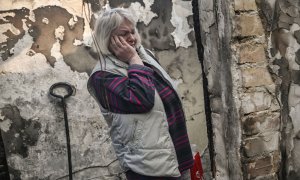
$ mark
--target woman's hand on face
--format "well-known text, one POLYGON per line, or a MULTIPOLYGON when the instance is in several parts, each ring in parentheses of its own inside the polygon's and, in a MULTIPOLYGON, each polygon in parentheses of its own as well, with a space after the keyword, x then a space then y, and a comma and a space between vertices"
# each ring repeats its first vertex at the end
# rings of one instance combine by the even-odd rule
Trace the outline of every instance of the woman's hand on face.
POLYGON ((134 47, 133 47, 126 42, 122 36, 113 36, 112 35, 111 40, 109 47, 110 49, 118 59, 126 63, 133 64, 139 64, 143 65, 142 61, 138 55, 134 47))

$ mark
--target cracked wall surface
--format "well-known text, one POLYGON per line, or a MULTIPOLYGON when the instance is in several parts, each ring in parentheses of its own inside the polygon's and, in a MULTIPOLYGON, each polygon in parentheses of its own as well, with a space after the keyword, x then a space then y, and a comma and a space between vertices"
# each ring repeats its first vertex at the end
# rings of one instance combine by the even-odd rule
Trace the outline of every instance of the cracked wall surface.
MULTIPOLYGON (((281 123, 281 105, 278 96, 278 83, 273 73, 269 72, 268 42, 269 35, 264 26, 267 22, 263 21, 260 13, 264 13, 267 8, 271 9, 271 6, 265 6, 266 9, 260 11, 255 0, 230 0, 226 1, 199 1, 201 32, 201 38, 203 47, 204 59, 204 70, 208 83, 208 89, 211 107, 212 129, 213 133, 214 153, 212 164, 213 176, 217 179, 278 179, 277 175, 280 170, 281 155, 280 151, 281 123)), ((273 24, 272 21, 267 24, 273 24)))
POLYGON ((191 1, 176 0, 154 1, 155 0, 145 1, 140 0, 124 1, 113 0, 109 1, 86 0, 82 8, 82 1, 72 0, 33 0, 11 1, 0 0, 0 93, 0 127, 8 162, 11 179, 67 179, 67 156, 63 112, 57 99, 50 97, 48 92, 51 85, 57 82, 68 82, 76 87, 76 94, 67 99, 67 106, 70 130, 74 179, 92 178, 99 179, 125 179, 118 164, 107 133, 108 129, 106 124, 101 115, 97 105, 87 92, 86 83, 88 76, 96 62, 89 54, 87 49, 91 42, 90 34, 95 18, 94 14, 102 8, 122 6, 131 10, 135 13, 138 21, 138 29, 144 45, 154 51, 160 62, 176 82, 185 108, 190 138, 192 143, 197 145, 201 153, 207 145, 206 128, 203 104, 201 66, 198 59, 193 28, 192 11, 191 1))
POLYGON ((201 42, 203 46, 204 66, 210 100, 214 150, 212 165, 213 176, 217 179, 299 179, 299 126, 299 93, 300 63, 299 59, 300 51, 300 2, 296 0, 230 0, 226 1, 199 1, 199 12, 201 28, 201 42))
POLYGON ((232 30, 232 1, 228 0, 224 1, 219 0, 215 1, 205 0, 203 1, 198 1, 199 9, 201 44, 203 47, 203 60, 204 72, 206 77, 207 87, 207 94, 210 105, 210 114, 206 114, 211 117, 211 135, 210 139, 213 143, 210 146, 210 150, 213 151, 211 156, 212 174, 213 178, 219 180, 243 179, 242 167, 240 154, 241 132, 241 124, 239 120, 240 116, 238 109, 240 105, 237 95, 238 95, 237 89, 234 84, 237 82, 234 80, 235 74, 235 67, 232 61, 232 49, 231 45, 233 33, 232 30))
POLYGON ((276 84, 277 91, 276 96, 280 101, 282 107, 281 114, 281 141, 280 145, 281 155, 281 161, 280 178, 293 179, 300 179, 300 169, 299 156, 300 148, 299 144, 300 124, 299 117, 300 119, 300 102, 299 98, 300 88, 299 77, 300 73, 300 60, 299 62, 300 42, 299 36, 300 28, 300 2, 296 0, 278 0, 274 1, 266 0, 264 1, 259 1, 259 6, 263 13, 260 15, 265 22, 265 28, 268 32, 268 55, 270 72, 273 73, 276 84))

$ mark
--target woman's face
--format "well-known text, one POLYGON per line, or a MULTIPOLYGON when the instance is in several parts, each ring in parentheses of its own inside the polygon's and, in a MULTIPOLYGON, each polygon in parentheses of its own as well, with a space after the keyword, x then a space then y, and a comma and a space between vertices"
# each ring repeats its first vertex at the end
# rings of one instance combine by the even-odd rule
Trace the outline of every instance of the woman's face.
POLYGON ((124 20, 118 28, 113 31, 112 32, 111 37, 115 35, 118 36, 123 37, 126 42, 134 48, 137 42, 136 34, 134 26, 131 22, 126 19, 124 19, 124 20))

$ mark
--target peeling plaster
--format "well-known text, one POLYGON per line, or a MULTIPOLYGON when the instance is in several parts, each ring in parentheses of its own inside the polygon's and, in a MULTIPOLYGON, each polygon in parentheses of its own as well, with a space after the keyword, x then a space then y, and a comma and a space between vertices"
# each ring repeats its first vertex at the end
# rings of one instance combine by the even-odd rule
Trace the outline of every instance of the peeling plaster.
POLYGON ((46 59, 45 56, 40 53, 35 54, 31 57, 27 54, 30 52, 30 48, 33 42, 33 38, 27 33, 26 32, 22 39, 19 40, 14 47, 14 54, 9 60, 2 62, 0 62, 0 73, 29 73, 34 69, 40 71, 41 71, 48 68, 50 66, 46 63, 46 59), (25 62, 24 59, 28 59, 25 62))
MULTIPOLYGON (((178 48, 179 47, 183 47, 187 48, 192 45, 190 38, 189 40, 189 35, 193 30, 193 28, 189 25, 188 21, 188 17, 193 15, 192 14, 192 6, 191 1, 190 1, 173 0, 172 2, 171 23, 175 28, 172 33, 171 31, 170 33, 173 37, 175 42, 175 46, 178 48)), ((136 20, 139 22, 143 22, 147 27, 152 20, 153 19, 158 16, 158 14, 154 12, 151 8, 154 2, 153 0, 144 2, 145 3, 145 7, 144 7, 138 2, 131 3, 129 9, 133 10, 131 11, 135 14, 136 20)), ((159 32, 156 31, 156 35, 160 38, 159 32)))
POLYGON ((73 45, 75 46, 79 46, 83 44, 83 42, 79 40, 75 39, 74 40, 73 45))
POLYGON ((9 37, 4 34, 5 33, 8 31, 9 31, 13 34, 15 35, 19 35, 20 33, 19 29, 16 28, 13 24, 9 23, 5 24, 0 24, 0 43, 3 43, 7 41, 9 37))
POLYGON ((15 17, 15 13, 13 12, 8 12, 0 14, 0 20, 3 20, 4 22, 8 22, 7 17, 15 17))
POLYGON ((162 1, 156 1, 156 3, 152 5, 151 10, 158 15, 158 18, 154 18, 148 26, 147 26, 143 23, 139 22, 137 25, 138 30, 141 35, 142 43, 146 48, 150 48, 156 50, 163 50, 176 49, 175 44, 173 38, 171 34, 175 29, 170 21, 171 17, 172 17, 171 12, 172 14, 172 4, 171 0, 166 0, 162 1), (165 8, 160 8, 162 7, 167 7, 165 8))
POLYGON ((70 19, 68 23, 68 24, 70 28, 70 29, 74 29, 75 26, 78 21, 78 18, 77 17, 73 15, 72 19, 71 17, 70 19))
MULTIPOLYGON (((174 15, 175 18, 171 19, 171 23, 174 28, 174 31, 172 28, 172 32, 168 32, 168 29, 162 27, 166 22, 167 15, 163 14, 160 14, 160 12, 156 12, 157 7, 153 6, 154 0, 150 1, 145 1, 144 6, 139 2, 132 2, 129 7, 129 8, 138 22, 143 23, 144 26, 146 26, 152 31, 148 33, 151 35, 157 36, 157 40, 158 39, 162 42, 162 36, 169 34, 172 35, 177 46, 176 47, 187 47, 192 45, 192 44, 188 36, 191 31, 194 29, 190 27, 188 23, 187 17, 192 15, 192 6, 190 1, 186 2, 177 0, 173 2, 172 6, 165 5, 170 1, 162 2, 167 8, 172 7, 172 12, 171 17, 174 15), (156 17, 163 19, 161 23, 154 26, 153 24, 156 17), (153 28, 157 28, 161 28, 158 30, 153 28)), ((164 44, 169 45, 172 43, 168 43, 169 39, 168 37, 165 41, 158 44, 153 46, 154 42, 151 46, 157 49, 163 49, 164 44)), ((149 37, 145 37, 147 33, 141 32, 142 38, 147 48, 148 44, 144 41, 149 37)), ((119 4, 114 4, 114 7, 121 6, 125 6, 120 1, 119 4)), ((138 26, 141 31, 144 29, 140 23, 138 26)), ((111 8, 107 3, 107 8, 111 8)), ((163 13, 168 13, 168 11, 164 11, 163 13)), ((158 41, 153 39, 150 41, 158 41)), ((158 3, 154 4, 157 6, 158 3)))
MULTIPOLYGON (((9 103, 16 104, 20 109, 20 115, 25 119, 35 119, 41 123, 41 135, 35 148, 28 147, 28 158, 24 159, 13 155, 8 157, 8 161, 12 169, 16 169, 21 170, 20 176, 24 179, 41 179, 45 178, 56 179, 63 176, 67 170, 66 162, 67 162, 65 146, 65 135, 63 123, 62 109, 55 106, 55 100, 48 97, 47 93, 51 84, 60 81, 68 81, 76 87, 78 93, 75 97, 71 97, 67 103, 74 104, 68 107, 71 135, 72 156, 75 157, 74 162, 74 168, 81 171, 75 175, 78 179, 90 177, 92 173, 87 174, 89 167, 101 178, 101 173, 96 168, 108 164, 116 159, 110 145, 109 137, 107 136, 108 130, 96 104, 86 90, 86 83, 88 76, 84 73, 73 72, 64 62, 63 60, 58 58, 62 54, 59 54, 59 43, 57 42, 52 49, 52 54, 59 59, 53 69, 46 61, 45 56, 39 53, 41 56, 31 56, 23 57, 23 62, 14 62, 22 65, 26 62, 30 62, 34 59, 45 64, 45 69, 31 68, 31 71, 23 73, 15 73, 9 72, 0 76, 0 84, 6 83, 6 86, 0 86, 1 95, 0 108, 4 106, 4 104, 9 103), (92 136, 87 137, 91 140, 86 141, 82 141, 85 137, 86 132, 91 132, 92 136), (37 158, 40 161, 36 162, 37 158)), ((17 172, 11 170, 12 176, 17 176, 17 172)), ((22 59, 22 55, 26 51, 22 51, 18 56, 22 59)), ((13 72, 17 72, 15 68, 11 68, 13 72)), ((11 61, 13 59, 8 59, 7 62, 11 61)), ((10 69, 3 68, 7 71, 10 69)))
MULTIPOLYGON (((13 154, 8 155, 11 177, 22 179, 54 179, 63 178, 67 171, 67 158, 65 146, 65 135, 62 110, 57 100, 48 96, 49 87, 54 83, 62 81, 67 81, 76 87, 77 94, 70 97, 67 101, 73 159, 76 179, 89 178, 98 178, 125 179, 114 154, 108 134, 108 129, 105 122, 100 114, 98 106, 86 90, 87 73, 96 61, 91 60, 84 45, 89 45, 91 32, 88 21, 89 17, 82 17, 82 2, 75 0, 50 1, 46 0, 21 0, 4 2, 0 9, 22 9, 14 11, 16 18, 15 22, 8 21, 20 31, 18 39, 13 36, 12 40, 16 41, 9 50, 14 53, 4 61, 0 61, 0 109, 8 104, 18 108, 22 123, 27 121, 40 123, 38 139, 34 146, 26 146, 28 153, 26 158, 13 154)), ((202 96, 200 65, 198 61, 195 49, 182 49, 177 52, 171 50, 173 55, 182 55, 183 64, 185 68, 171 65, 170 69, 174 70, 174 76, 185 98, 184 103, 193 104, 188 109, 189 121, 193 122, 192 126, 201 126, 205 130, 205 126, 202 100, 195 99, 202 96), (187 86, 194 91, 189 92, 183 84, 191 84, 187 86), (188 62, 184 59, 188 57, 188 62), (180 69, 178 73, 176 68, 180 69)), ((172 7, 172 1, 161 2, 152 0, 143 3, 139 1, 131 4, 134 9, 139 9, 140 13, 141 24, 152 26, 147 31, 151 36, 157 34, 156 44, 169 50, 175 47, 170 34, 175 29, 170 22, 172 7), (170 7, 167 11, 163 8, 166 3, 170 7)), ((188 2, 182 2, 184 9, 177 0, 178 4, 176 10, 180 10, 186 16, 178 22, 185 23, 184 27, 188 30, 188 9, 188 2)), ((98 9, 96 0, 87 0, 85 8, 86 12, 89 7, 93 12, 98 9)), ((9 124, 7 119, 0 127, 7 132, 13 129, 14 119, 10 118, 13 123, 9 124)), ((22 138, 22 132, 13 133, 10 139, 22 138)), ((172 58, 163 57, 165 63, 171 63, 172 58)), ((103 3, 98 8, 108 7, 108 0, 107 4, 103 3)), ((188 37, 191 33, 181 34, 179 35, 188 37)), ((205 131, 201 131, 201 136, 206 137, 205 131)), ((201 146, 206 146, 206 140, 203 140, 201 146)), ((2 16, 8 20, 12 19, 7 16, 2 16)), ((177 19, 180 13, 176 12, 177 19)), ((151 43, 156 42, 152 38, 151 43)))
POLYGON ((48 24, 49 24, 49 19, 47 18, 43 18, 42 21, 43 23, 48 24))
POLYGON ((271 59, 270 68, 276 76, 274 76, 277 87, 280 91, 275 94, 281 101, 281 135, 282 139, 281 140, 282 162, 280 175, 282 179, 299 179, 300 175, 300 168, 297 156, 299 151, 299 139, 296 138, 300 128, 299 118, 300 102, 298 89, 300 87, 298 83, 300 68, 298 61, 299 61, 299 51, 300 47, 298 34, 300 26, 299 15, 300 5, 298 0, 268 0, 264 1, 259 1, 262 3, 261 10, 268 22, 266 23, 273 25, 273 28, 267 29, 268 31, 272 30, 269 42, 270 57, 271 59))
POLYGON ((176 29, 171 33, 174 38, 174 39, 176 46, 177 47, 181 46, 186 48, 192 45, 191 41, 189 40, 188 35, 192 30, 193 32, 193 28, 190 27, 187 20, 187 17, 192 15, 192 6, 191 1, 186 1, 176 0, 171 1, 173 2, 172 15, 171 22, 176 29))
POLYGON ((295 60, 296 58, 296 52, 300 49, 300 45, 299 45, 294 37, 289 33, 288 32, 289 43, 287 49, 286 47, 286 51, 284 57, 288 60, 290 69, 293 70, 300 70, 300 67, 298 63, 297 64, 295 60))
MULTIPOLYGON (((41 152, 45 152, 40 147, 47 147, 50 152, 52 148, 50 144, 53 143, 54 146, 58 146, 53 152, 53 154, 46 153, 37 153, 36 150, 29 153, 30 159, 26 160, 22 159, 17 160, 12 157, 14 156, 9 157, 9 162, 14 164, 18 162, 20 166, 17 165, 13 168, 18 169, 27 168, 28 173, 30 174, 22 173, 22 177, 26 179, 34 177, 47 177, 50 175, 55 177, 57 173, 62 173, 66 171, 65 166, 61 167, 66 161, 64 154, 60 161, 52 161, 54 166, 48 166, 52 163, 46 160, 54 155, 56 160, 57 154, 59 145, 55 144, 55 141, 47 136, 46 134, 51 133, 51 126, 53 127, 50 120, 53 113, 51 110, 46 110, 45 105, 24 105, 22 101, 29 102, 35 102, 33 98, 36 96, 43 96, 36 99, 43 99, 40 103, 45 102, 47 107, 50 104, 46 95, 47 90, 51 84, 60 80, 64 82, 67 75, 69 80, 73 80, 79 91, 85 88, 87 77, 87 75, 80 75, 72 72, 62 59, 62 55, 60 52, 60 45, 57 41, 53 46, 52 51, 52 55, 56 57, 59 61, 55 62, 55 68, 53 69, 47 63, 45 56, 40 53, 35 53, 31 54, 30 46, 33 42, 33 38, 27 32, 22 39, 15 45, 15 55, 10 58, 1 65, 1 69, 9 75, 6 76, 2 75, 0 79, 3 82, 15 82, 1 89, 2 96, 5 100, 0 102, 5 103, 5 101, 19 103, 22 108, 20 114, 24 117, 29 117, 36 116, 42 119, 38 120, 43 121, 42 113, 46 117, 47 127, 42 131, 49 132, 41 136, 48 139, 50 145, 44 144, 43 139, 37 149, 41 149, 41 152), (37 168, 34 164, 28 163, 33 159, 42 159, 37 168), (18 87, 23 90, 16 90, 14 83, 18 84, 18 86, 30 86, 28 87, 18 87), (53 172, 51 168, 59 166, 60 171, 53 172), (13 92, 3 89, 4 88, 11 89, 15 89, 17 94, 13 92), (35 84, 37 87, 32 88, 31 84, 35 84), (83 80, 75 82, 77 78, 82 79, 83 80), (13 99, 17 97, 21 99, 14 101, 13 99), (18 73, 25 73, 23 74, 18 77, 18 73), (36 60, 37 66, 33 66, 36 60), (27 62, 29 66, 25 66, 27 62), (42 173, 42 176, 37 173, 42 173)), ((85 98, 79 98, 75 100, 74 104, 84 103, 84 106, 74 107, 79 109, 74 110, 81 113, 71 116, 70 114, 70 119, 84 119, 84 123, 78 123, 74 129, 78 129, 85 131, 85 123, 90 121, 89 117, 84 115, 84 112, 87 104, 92 104, 92 99, 85 101, 90 98, 87 92, 78 94, 86 96, 85 98), (85 99, 84 102, 79 99, 85 99)), ((78 148, 78 152, 74 152, 75 158, 77 153, 82 154, 81 150, 86 151, 85 147, 89 148, 89 152, 85 153, 84 157, 91 156, 95 157, 94 153, 99 153, 94 147, 101 147, 105 145, 110 145, 102 142, 108 137, 104 135, 96 135, 108 130, 104 129, 94 134, 93 140, 93 144, 87 146, 79 142, 77 144, 83 145, 78 148), (103 138, 101 144, 94 139, 103 138)), ((57 128, 53 128, 53 132, 55 132, 60 143, 64 144, 64 131, 60 130, 57 128)), ((108 158, 115 159, 111 152, 109 156, 106 151, 106 156, 104 155, 100 156, 104 159, 108 158)), ((95 164, 100 163, 93 160, 93 162, 88 162, 89 166, 95 166, 95 164)), ((99 125, 99 116, 94 123, 99 125)), ((81 133, 74 133, 75 135, 80 137, 81 133)), ((98 111, 93 115, 100 115, 98 111)), ((99 160, 106 163, 107 160, 99 160)), ((93 108, 98 110, 94 104, 93 108)), ((89 131, 93 130, 93 128, 89 128, 89 131)), ((89 108, 88 113, 92 112, 89 108)), ((64 151, 64 148, 59 148, 63 151, 64 151)), ((17 137, 18 132, 14 137, 17 137)), ((81 167, 86 169, 86 166, 81 167)), ((87 162, 88 158, 84 161, 87 162)))
POLYGON ((9 131, 10 128, 12 123, 14 123, 9 119, 5 119, 7 120, 1 120, 0 123, 0 129, 5 132, 9 131))
POLYGON ((56 43, 54 43, 51 49, 51 56, 55 58, 57 63, 58 62, 59 62, 63 60, 63 54, 62 56, 60 49, 61 51, 61 47, 59 39, 58 41, 57 39, 56 43))
POLYGON ((46 0, 20 0, 16 1, 9 1, 1 2, 0 12, 1 11, 2 11, 14 9, 28 8, 29 9, 36 9, 40 7, 51 6, 58 6, 63 7, 68 11, 73 14, 79 16, 81 16, 82 6, 82 2, 77 0, 50 0, 52 1, 46 0))
MULTIPOLYGON (((14 9, 19 9, 26 8, 31 10, 29 16, 27 17, 33 22, 35 22, 35 15, 33 11, 32 10, 35 9, 48 6, 56 6, 64 8, 67 11, 74 16, 82 17, 82 14, 85 21, 86 22, 90 22, 87 20, 92 18, 90 17, 85 17, 85 15, 83 12, 82 5, 82 1, 74 0, 51 0, 53 1, 45 0, 21 0, 17 1, 9 1, 1 2, 0 11, 2 10, 2 11, 14 9)), ((83 43, 87 45, 91 45, 91 30, 89 26, 89 23, 85 23, 83 37, 83 43)), ((87 3, 88 7, 86 5, 84 9, 87 13, 94 5, 87 3)))
POLYGON ((138 22, 142 22, 146 25, 148 25, 151 21, 154 18, 158 16, 157 14, 152 12, 151 9, 152 4, 153 6, 154 0, 147 0, 149 1, 144 1, 145 5, 146 6, 143 6, 138 2, 131 3, 129 8, 134 15, 135 20, 138 22))
POLYGON ((91 7, 92 5, 88 3, 87 5, 89 6, 85 6, 81 9, 83 9, 83 12, 85 12, 83 17, 84 19, 84 23, 85 21, 84 25, 83 38, 82 43, 88 46, 90 46, 92 43, 92 37, 91 39, 92 29, 90 27, 89 20, 93 18, 91 17, 87 17, 89 16, 85 14, 90 11, 88 10, 92 8, 91 7))
POLYGON ((24 64, 24 58, 28 58, 26 51, 23 51, 23 53, 18 55, 18 56, 12 58, 8 61, 3 62, 0 67, 0 73, 12 73, 10 72, 19 73, 30 73, 33 68, 38 70, 41 71, 48 68, 49 66, 47 63, 45 56, 40 53, 35 54, 29 59, 24 64))
MULTIPOLYGON (((63 8, 55 6, 46 6, 48 7, 39 8, 32 11, 37 15, 36 22, 32 23, 32 25, 29 30, 30 34, 34 38, 34 42, 32 45, 32 50, 38 53, 43 53, 46 57, 48 62, 53 66, 56 60, 51 55, 51 49, 54 43, 56 43, 56 39, 62 41, 61 47, 61 51, 67 64, 76 70, 83 71, 82 69, 77 69, 75 65, 79 63, 70 56, 76 52, 76 47, 73 43, 75 39, 79 41, 79 40, 83 41, 83 35, 84 31, 83 29, 84 25, 83 18, 77 17, 76 16, 77 22, 71 29, 68 24, 71 18, 75 18, 70 14, 63 8), (46 25, 42 22, 43 18, 47 18, 49 20, 49 24, 46 25)), ((88 61, 84 63, 90 64, 88 61)))
POLYGON ((28 29, 25 23, 27 20, 24 16, 28 15, 29 11, 28 10, 23 8, 24 9, 16 10, 11 10, 4 13, 11 12, 15 14, 15 16, 13 17, 7 16, 8 23, 0 23, 1 25, 5 26, 11 24, 16 28, 15 30, 15 34, 11 31, 6 28, 1 28, 0 32, 1 31, 3 30, 7 32, 1 32, 0 36, 2 37, 5 36, 5 40, 7 36, 8 38, 6 41, 2 42, 0 42, 1 46, 1 60, 5 61, 8 57, 12 56, 14 52, 13 47, 18 41, 24 35, 26 30, 28 29))
POLYGON ((55 38, 62 41, 63 39, 64 41, 64 34, 65 30, 64 26, 62 26, 60 25, 59 27, 55 29, 55 38))
POLYGON ((31 10, 33 9, 30 9, 28 19, 33 22, 35 22, 35 15, 33 11, 31 10))

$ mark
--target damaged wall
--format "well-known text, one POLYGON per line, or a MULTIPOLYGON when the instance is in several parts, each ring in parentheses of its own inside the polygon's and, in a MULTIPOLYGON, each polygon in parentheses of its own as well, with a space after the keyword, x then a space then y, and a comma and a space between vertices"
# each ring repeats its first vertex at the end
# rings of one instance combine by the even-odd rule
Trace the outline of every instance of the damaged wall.
POLYGON ((264 21, 264 27, 268 34, 268 51, 269 67, 270 71, 273 75, 273 79, 275 80, 277 89, 276 96, 279 100, 281 104, 281 140, 280 144, 281 156, 281 162, 280 177, 293 180, 300 178, 300 163, 299 159, 300 145, 299 141, 300 129, 300 100, 299 96, 300 90, 300 43, 300 2, 297 0, 278 0, 274 1, 267 0, 263 1, 259 1, 259 8, 262 10, 261 17, 264 21))
POLYGON ((204 0, 199 2, 201 41, 203 48, 203 56, 204 72, 207 79, 211 111, 214 151, 214 157, 212 163, 213 176, 217 179, 285 179, 292 180, 300 178, 299 147, 299 92, 299 88, 300 22, 300 2, 296 0, 242 0, 214 1, 204 0))
POLYGON ((232 36, 231 26, 232 24, 232 12, 230 11, 232 2, 229 0, 218 0, 216 1, 204 0, 202 1, 198 1, 200 22, 201 44, 203 47, 203 60, 204 72, 206 77, 208 96, 210 104, 210 114, 207 114, 211 119, 213 147, 212 168, 212 174, 215 179, 234 180, 242 179, 242 170, 240 156, 240 152, 241 126, 239 120, 239 116, 237 108, 238 102, 236 102, 236 92, 231 71, 232 67, 231 52, 231 48, 230 44, 232 36))
POLYGON ((68 173, 64 123, 62 111, 57 100, 48 96, 49 86, 57 82, 66 81, 74 85, 77 92, 67 100, 68 108, 74 178, 124 179, 113 151, 110 140, 107 134, 108 129, 95 102, 87 92, 86 83, 88 76, 96 61, 88 55, 86 48, 91 42, 89 25, 93 25, 94 18, 92 14, 104 7, 114 7, 121 6, 131 9, 139 20, 138 28, 143 40, 143 44, 155 52, 160 62, 178 84, 179 91, 185 108, 191 142, 197 145, 202 152, 207 144, 202 91, 201 66, 198 60, 193 28, 192 11, 191 1, 175 0, 151 1, 96 1, 92 0, 84 1, 84 11, 82 11, 82 1, 70 0, 53 1, 47 0, 34 0, 10 1, 0 0, 0 47, 1 52, 0 65, 0 127, 8 162, 11 179, 66 179, 68 173))
POLYGON ((277 173, 279 172, 280 158, 280 102, 276 94, 278 92, 276 80, 272 76, 272 74, 269 70, 268 45, 269 34, 265 31, 264 23, 260 16, 260 12, 265 10, 258 8, 255 0, 249 1, 235 0, 234 5, 234 40, 232 44, 234 68, 234 82, 238 95, 238 101, 240 105, 239 109, 242 132, 241 153, 241 159, 244 179, 278 179, 277 173))
POLYGON ((297 0, 267 0, 247 1, 235 0, 235 12, 236 36, 237 40, 234 45, 234 55, 237 59, 236 63, 241 71, 242 83, 245 91, 241 93, 241 108, 243 115, 242 121, 243 135, 242 149, 244 154, 242 162, 246 163, 244 167, 245 172, 244 177, 249 178, 287 179, 292 180, 300 178, 299 147, 299 134, 300 130, 299 121, 299 76, 299 52, 300 47, 299 43, 300 21, 300 2, 297 0))

